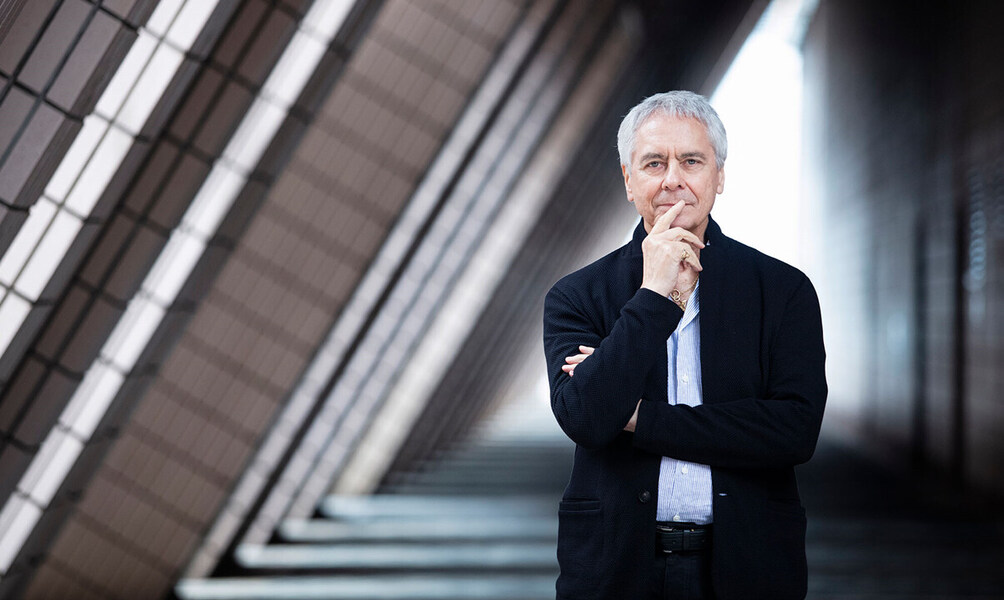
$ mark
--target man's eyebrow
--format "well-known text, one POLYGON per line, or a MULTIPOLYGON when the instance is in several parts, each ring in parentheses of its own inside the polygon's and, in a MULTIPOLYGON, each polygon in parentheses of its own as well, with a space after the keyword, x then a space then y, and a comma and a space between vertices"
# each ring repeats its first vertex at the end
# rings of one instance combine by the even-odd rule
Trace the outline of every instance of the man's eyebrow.
POLYGON ((679 159, 699 158, 703 160, 707 160, 707 156, 703 152, 697 151, 692 151, 679 154, 679 159))
POLYGON ((658 159, 665 160, 667 155, 660 153, 654 152, 650 152, 645 154, 640 157, 639 162, 643 163, 653 159, 658 159))

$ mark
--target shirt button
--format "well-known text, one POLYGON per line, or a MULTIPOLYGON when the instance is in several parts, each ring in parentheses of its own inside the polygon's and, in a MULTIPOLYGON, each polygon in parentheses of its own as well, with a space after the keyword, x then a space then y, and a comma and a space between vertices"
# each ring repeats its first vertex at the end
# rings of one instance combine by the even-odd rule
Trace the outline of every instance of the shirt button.
POLYGON ((675 522, 679 522, 681 521, 681 517, 679 515, 675 515, 673 518, 674 523, 675 522))
POLYGON ((687 466, 683 466, 681 470, 681 471, 683 474, 687 474, 688 472, 688 468, 687 466))
POLYGON ((685 383, 689 382, 689 376, 685 374, 682 377, 682 381, 685 383))
POLYGON ((641 503, 647 503, 651 498, 651 494, 648 490, 644 490, 638 494, 638 498, 641 503))

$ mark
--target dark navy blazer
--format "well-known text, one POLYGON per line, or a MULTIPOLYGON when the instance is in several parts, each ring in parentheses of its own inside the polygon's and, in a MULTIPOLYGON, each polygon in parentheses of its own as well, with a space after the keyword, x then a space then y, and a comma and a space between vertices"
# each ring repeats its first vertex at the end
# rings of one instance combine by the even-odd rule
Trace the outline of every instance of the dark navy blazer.
POLYGON ((553 412, 563 430, 576 444, 574 469, 559 508, 558 598, 570 600, 645 598, 651 577, 660 456, 711 465, 713 492, 713 579, 716 598, 782 600, 806 595, 805 520, 792 467, 810 459, 817 441, 827 393, 820 311, 813 286, 802 272, 723 235, 718 225, 710 220, 700 258, 700 325, 703 404, 695 407, 667 404, 667 340, 684 314, 670 299, 642 288, 642 241, 647 234, 640 222, 630 243, 556 282, 545 298, 544 337, 553 412), (573 378, 560 371, 566 356, 575 355, 579 344, 595 347, 595 353, 577 367, 573 378), (622 430, 642 398, 634 434, 622 430))

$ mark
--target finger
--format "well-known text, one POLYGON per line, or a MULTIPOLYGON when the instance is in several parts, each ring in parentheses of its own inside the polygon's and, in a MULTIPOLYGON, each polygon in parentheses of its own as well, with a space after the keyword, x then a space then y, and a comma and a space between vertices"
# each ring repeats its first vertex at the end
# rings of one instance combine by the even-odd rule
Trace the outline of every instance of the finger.
POLYGON ((685 242, 677 242, 675 243, 678 248, 675 255, 681 264, 685 264, 688 265, 696 271, 700 271, 703 269, 696 254, 690 246, 685 242))
POLYGON ((650 233, 651 234, 661 233, 668 230, 673 222, 683 209, 686 202, 680 201, 675 204, 667 211, 657 218, 650 233))
POLYGON ((592 347, 587 346, 583 345, 581 345, 577 348, 581 351, 580 352, 586 355, 592 355, 595 349, 592 347))
POLYGON ((703 268, 698 259, 693 253, 690 253, 686 260, 684 262, 696 271, 701 272, 703 268))
POLYGON ((578 355, 573 355, 565 358, 565 362, 569 364, 576 364, 580 363, 590 355, 584 354, 576 354, 578 355))
POLYGON ((670 229, 665 234, 670 237, 676 237, 678 241, 686 242, 695 248, 700 249, 705 247, 705 245, 696 235, 689 231, 679 227, 670 229))
POLYGON ((679 201, 659 217, 656 220, 650 233, 662 233, 670 229, 673 222, 683 209, 685 205, 685 202, 679 201))
POLYGON ((573 376, 576 365, 564 365, 563 367, 562 365, 562 370, 570 376, 573 376))

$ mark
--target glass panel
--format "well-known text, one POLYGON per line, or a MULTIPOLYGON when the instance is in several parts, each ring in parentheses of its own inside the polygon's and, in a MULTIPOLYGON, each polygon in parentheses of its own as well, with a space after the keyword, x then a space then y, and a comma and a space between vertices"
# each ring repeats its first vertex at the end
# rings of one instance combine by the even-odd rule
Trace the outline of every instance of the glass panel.
POLYGON ((160 38, 164 37, 183 4, 185 0, 160 0, 155 10, 148 20, 144 28, 160 38))
POLYGON ((143 296, 138 296, 131 301, 126 312, 116 326, 108 342, 102 350, 102 355, 124 372, 129 372, 132 368, 163 318, 166 311, 151 299, 143 296))
POLYGON ((167 40, 178 48, 183 51, 189 50, 211 15, 219 0, 189 0, 183 8, 167 34, 167 40))
POLYGON ((48 505, 58 490, 68 472, 76 460, 83 448, 83 444, 64 429, 52 429, 25 475, 19 484, 19 488, 40 505, 44 507, 48 505))
MULTIPOLYGON (((158 44, 157 40, 144 30, 140 30, 138 38, 132 46, 96 105, 95 112, 110 120, 114 118, 150 59, 158 44)), ((161 2, 161 6, 170 2, 161 2)))
POLYGON ((304 28, 318 34, 326 41, 333 38, 341 26, 354 4, 356 0, 317 0, 311 7, 308 13, 303 20, 304 28))
POLYGON ((59 211, 50 226, 28 263, 15 283, 15 289, 31 300, 37 300, 63 258, 82 226, 82 221, 65 211, 59 211))
POLYGON ((175 231, 144 282, 144 287, 153 297, 157 302, 164 306, 170 305, 174 300, 205 250, 205 243, 187 233, 175 231))
POLYGON ((12 243, 0 261, 0 283, 10 287, 38 244, 52 220, 57 210, 55 204, 43 197, 30 209, 29 215, 12 243))
POLYGON ((170 46, 162 44, 153 55, 122 108, 117 120, 126 130, 136 134, 141 130, 150 114, 161 98, 168 84, 174 76, 184 57, 182 53, 170 46))
POLYGON ((0 558, 0 573, 6 573, 29 535, 41 516, 42 512, 40 508, 21 496, 15 494, 11 496, 0 515, 0 558))
POLYGON ((83 381, 71 398, 59 421, 68 427, 83 439, 89 439, 93 433, 124 380, 124 376, 111 365, 104 363, 96 363, 88 371, 83 381))
POLYGON ((183 224, 207 240, 215 233, 220 221, 229 209, 246 182, 246 178, 218 162, 201 188, 183 218, 183 224))
POLYGON ((105 190, 109 182, 120 166, 123 159, 133 143, 133 137, 116 127, 111 127, 87 164, 78 181, 73 187, 64 206, 82 218, 89 216, 95 205, 105 190))
POLYGON ((24 320, 30 312, 31 304, 15 294, 8 294, 0 306, 0 356, 5 352, 24 320))
POLYGON ((108 122, 99 116, 92 114, 85 118, 82 128, 45 189, 46 195, 58 202, 63 201, 87 163, 108 127, 108 122))

